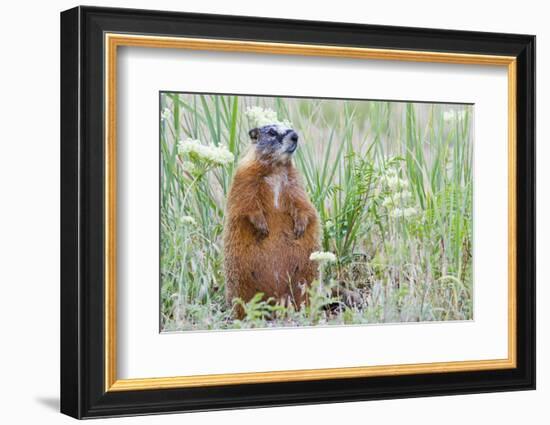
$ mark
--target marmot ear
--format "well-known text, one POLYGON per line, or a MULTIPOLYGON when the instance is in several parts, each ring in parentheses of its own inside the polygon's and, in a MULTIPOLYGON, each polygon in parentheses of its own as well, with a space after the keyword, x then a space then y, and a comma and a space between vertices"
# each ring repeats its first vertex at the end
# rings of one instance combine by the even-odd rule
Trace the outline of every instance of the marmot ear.
POLYGON ((254 143, 258 140, 259 134, 259 128, 254 128, 249 131, 249 135, 253 143, 254 143))

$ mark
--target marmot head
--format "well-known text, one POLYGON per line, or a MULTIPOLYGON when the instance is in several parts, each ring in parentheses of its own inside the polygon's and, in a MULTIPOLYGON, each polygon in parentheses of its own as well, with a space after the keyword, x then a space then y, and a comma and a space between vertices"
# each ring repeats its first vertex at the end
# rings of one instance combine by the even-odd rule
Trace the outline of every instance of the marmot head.
POLYGON ((297 148, 298 142, 298 135, 293 129, 277 124, 271 124, 249 130, 249 135, 255 148, 257 158, 266 161, 283 164, 288 162, 297 148))

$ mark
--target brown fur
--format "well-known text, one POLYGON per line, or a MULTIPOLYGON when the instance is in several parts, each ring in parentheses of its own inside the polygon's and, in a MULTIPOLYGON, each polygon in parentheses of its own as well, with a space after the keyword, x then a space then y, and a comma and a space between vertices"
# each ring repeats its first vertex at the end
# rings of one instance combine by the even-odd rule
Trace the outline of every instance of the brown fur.
MULTIPOLYGON (((319 222, 316 210, 309 200, 300 180, 299 174, 290 160, 284 163, 274 163, 257 158, 252 150, 237 169, 228 198, 224 234, 225 267, 226 279, 226 297, 229 305, 236 296, 247 303, 257 292, 262 292, 265 299, 273 298, 276 302, 291 303, 298 308, 307 300, 306 288, 317 277, 317 265, 308 259, 312 252, 319 249, 319 222), (281 182, 278 203, 276 199, 277 180, 281 182)), ((242 307, 236 306, 236 318, 242 318, 244 313, 242 307)))

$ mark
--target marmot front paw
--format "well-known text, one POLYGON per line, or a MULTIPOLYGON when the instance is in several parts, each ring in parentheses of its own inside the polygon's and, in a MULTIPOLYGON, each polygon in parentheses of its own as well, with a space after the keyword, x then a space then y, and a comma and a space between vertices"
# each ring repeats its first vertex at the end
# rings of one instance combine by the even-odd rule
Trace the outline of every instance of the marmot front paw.
POLYGON ((255 227, 259 236, 263 238, 267 237, 269 233, 269 229, 268 228, 267 223, 263 222, 264 223, 257 223, 255 227))
POLYGON ((258 234, 262 238, 266 237, 269 233, 268 225, 264 215, 260 211, 249 215, 249 219, 254 229, 258 234))

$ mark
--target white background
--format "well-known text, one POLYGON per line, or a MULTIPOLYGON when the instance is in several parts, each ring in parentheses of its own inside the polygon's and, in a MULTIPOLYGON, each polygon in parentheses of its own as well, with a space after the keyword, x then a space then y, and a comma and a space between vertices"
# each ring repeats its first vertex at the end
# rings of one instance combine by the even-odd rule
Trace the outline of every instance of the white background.
MULTIPOLYGON (((76 5, 68 1, 11 2, 3 8, 1 17, 2 61, 0 84, 1 126, 0 183, 2 198, 0 229, 0 327, 2 338, 0 354, 0 420, 5 423, 69 423, 70 419, 58 414, 59 368, 59 20, 59 11, 76 5)), ((542 217, 550 217, 550 206, 546 186, 550 180, 550 168, 544 163, 550 154, 550 127, 544 118, 549 116, 550 34, 544 2, 527 0, 490 2, 468 1, 449 3, 430 1, 361 2, 341 0, 337 2, 255 1, 191 0, 185 1, 98 1, 96 5, 150 8, 340 21, 491 31, 535 33, 538 37, 538 103, 538 176, 538 391, 532 392, 492 394, 295 407, 117 419, 108 423, 138 423, 243 424, 300 423, 333 424, 343 420, 353 423, 462 424, 486 422, 504 424, 529 423, 536 424, 549 423, 547 403, 550 398, 550 313, 546 304, 550 298, 550 290, 547 284, 550 226, 542 217)))
POLYGON ((123 48, 119 54, 118 117, 118 260, 118 353, 118 378, 137 378, 228 373, 422 363, 467 360, 507 359, 507 268, 501 266, 507 262, 507 167, 507 127, 499 124, 507 123, 507 67, 413 63, 333 58, 283 56, 134 48, 123 48), (410 99, 418 101, 451 101, 474 104, 474 321, 359 326, 172 333, 158 333, 158 265, 159 236, 158 127, 158 95, 162 89, 176 91, 207 91, 241 93, 385 99, 410 99), (219 361, 219 346, 233 348, 225 352, 224 361, 219 361), (220 68, 232 78, 219 79, 220 68), (169 357, 165 353, 182 353, 169 357), (262 79, 249 77, 262 74, 262 79), (489 163, 492 172, 485 172, 489 163), (334 81, 328 86, 322 81, 334 81))

